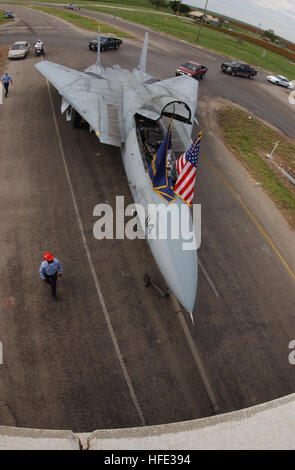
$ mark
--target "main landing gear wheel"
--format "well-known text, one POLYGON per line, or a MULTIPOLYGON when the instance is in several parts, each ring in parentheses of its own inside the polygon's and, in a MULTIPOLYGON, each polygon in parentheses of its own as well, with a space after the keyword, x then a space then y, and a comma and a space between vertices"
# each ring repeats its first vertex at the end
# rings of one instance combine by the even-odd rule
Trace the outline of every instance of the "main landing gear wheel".
POLYGON ((149 287, 151 285, 151 281, 149 276, 146 272, 144 275, 144 279, 143 277, 145 287, 149 287))
POLYGON ((143 278, 145 287, 147 287, 151 286, 163 297, 167 297, 170 293, 169 289, 167 286, 164 291, 157 286, 154 282, 152 282, 148 274, 146 273, 145 273, 143 278))
POLYGON ((73 110, 73 122, 72 120, 73 127, 77 129, 81 129, 82 127, 88 126, 88 124, 78 112, 74 109, 73 110))

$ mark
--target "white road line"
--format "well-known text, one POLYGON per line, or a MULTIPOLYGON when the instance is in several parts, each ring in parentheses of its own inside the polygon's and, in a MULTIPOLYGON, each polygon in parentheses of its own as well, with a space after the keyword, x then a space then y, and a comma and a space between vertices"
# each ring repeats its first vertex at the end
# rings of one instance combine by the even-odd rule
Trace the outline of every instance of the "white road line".
POLYGON ((198 263, 206 278, 214 293, 217 298, 221 297, 220 296, 214 284, 206 270, 203 265, 198 255, 198 263))
POLYGON ((182 308, 173 293, 171 293, 170 296, 175 309, 175 313, 177 316, 183 329, 184 333, 190 349, 195 363, 197 367, 202 381, 207 393, 210 402, 214 412, 216 414, 220 413, 220 409, 217 402, 216 398, 205 370, 196 346, 190 332, 182 312, 182 308))
POLYGON ((119 362, 128 388, 139 418, 142 425, 145 426, 146 422, 138 401, 133 387, 124 361, 118 343, 106 306, 91 255, 87 242, 83 225, 80 215, 69 172, 65 157, 63 146, 58 126, 52 98, 52 96, 48 80, 46 80, 52 111, 55 126, 62 158, 67 179, 77 220, 86 254, 98 296, 104 315, 117 357, 119 362))
MULTIPOLYGON (((0 32, 3 31, 13 30, 15 31, 17 29, 31 29, 27 26, 16 26, 14 27, 4 28, 3 26, 0 31, 0 32)), ((56 29, 56 28, 49 26, 42 26, 38 27, 34 27, 34 29, 56 29)))

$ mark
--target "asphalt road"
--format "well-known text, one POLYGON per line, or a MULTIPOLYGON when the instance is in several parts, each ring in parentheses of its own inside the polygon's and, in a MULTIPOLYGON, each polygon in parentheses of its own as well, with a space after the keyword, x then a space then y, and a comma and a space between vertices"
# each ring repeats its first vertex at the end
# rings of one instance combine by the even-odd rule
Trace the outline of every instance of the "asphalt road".
MULTIPOLYGON (((285 90, 266 82, 266 77, 269 73, 259 70, 258 74, 253 83, 248 78, 242 77, 234 78, 228 75, 224 75, 220 70, 221 62, 230 60, 227 57, 214 53, 178 40, 171 37, 167 38, 162 34, 151 32, 149 42, 161 55, 160 59, 149 62, 149 72, 154 76, 161 79, 168 76, 174 76, 176 67, 187 60, 195 60, 209 67, 209 72, 206 77, 206 84, 201 86, 201 100, 205 97, 215 98, 224 98, 247 108, 252 112, 274 125, 290 137, 294 137, 295 106, 290 104, 285 90), (163 54, 165 58, 165 64, 163 68, 163 54)), ((113 19, 113 12, 109 15, 81 9, 70 12, 107 22, 121 29, 128 31, 136 36, 143 37, 144 32, 147 28, 131 24, 119 18, 113 19)), ((55 5, 56 8, 64 9, 64 6, 55 5)))
MULTIPOLYGON (((156 424, 199 418, 213 413, 181 328, 172 310, 172 303, 144 287, 142 280, 145 271, 162 286, 162 280, 145 241, 112 240, 96 241, 93 236, 93 208, 100 202, 115 204, 115 195, 124 195, 128 203, 132 201, 118 149, 101 145, 87 130, 75 131, 60 113, 60 97, 52 87, 53 112, 46 82, 33 66, 39 59, 29 56, 26 60, 9 63, 7 67, 15 82, 0 114, 1 139, 0 210, 1 284, 0 339, 3 344, 4 364, 0 366, 0 424, 27 427, 69 429, 76 431, 156 424), (65 274, 58 286, 60 299, 54 304, 47 288, 39 281, 38 270, 43 251, 51 251, 63 262, 65 274), (90 254, 103 298, 102 304, 89 263, 90 254)), ((198 50, 198 57, 208 64, 210 73, 200 84, 200 122, 207 132, 203 145, 204 158, 199 168, 197 202, 202 203, 202 245, 199 253, 202 266, 199 270, 198 298, 194 314, 196 327, 190 327, 222 412, 254 405, 295 391, 295 370, 288 362, 288 344, 295 336, 294 279, 282 261, 286 259, 292 274, 295 270, 294 238, 281 216, 227 152, 212 131, 205 105, 207 97, 223 96, 244 106, 292 135, 294 128, 294 110, 284 99, 282 89, 273 93, 262 78, 252 81, 225 76, 219 72, 218 56, 198 50), (269 242, 268 234, 280 251, 280 257, 269 242), (249 209, 249 213, 234 196, 240 196, 249 209)), ((1 28, 0 45, 8 44, 26 38, 32 43, 40 37, 44 40, 48 59, 81 71, 93 62, 95 55, 87 49, 87 40, 94 36, 43 14, 13 5, 18 18, 16 24, 1 28)), ((192 46, 151 33, 148 72, 160 79, 172 76, 178 63, 192 58, 192 46)), ((129 69, 137 65, 144 31, 136 26, 128 26, 138 39, 125 41, 120 50, 103 53, 103 65, 120 64, 129 69)), ((116 21, 118 26, 127 29, 127 22, 116 21)))

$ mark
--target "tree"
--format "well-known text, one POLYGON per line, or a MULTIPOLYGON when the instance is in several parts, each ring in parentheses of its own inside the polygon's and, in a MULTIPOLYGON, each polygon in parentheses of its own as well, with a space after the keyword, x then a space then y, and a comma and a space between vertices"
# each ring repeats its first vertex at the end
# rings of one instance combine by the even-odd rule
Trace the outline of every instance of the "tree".
POLYGON ((277 39, 277 37, 273 30, 265 30, 262 35, 262 37, 272 40, 270 41, 273 42, 277 39))
POLYGON ((165 0, 149 0, 152 5, 156 7, 156 9, 159 9, 161 7, 165 7, 167 6, 165 0))
POLYGON ((174 13, 175 15, 179 10, 180 12, 181 3, 182 2, 178 0, 174 0, 169 2, 169 6, 170 8, 174 13))
POLYGON ((181 2, 179 9, 180 14, 189 14, 192 10, 193 9, 189 6, 185 4, 182 4, 181 2))

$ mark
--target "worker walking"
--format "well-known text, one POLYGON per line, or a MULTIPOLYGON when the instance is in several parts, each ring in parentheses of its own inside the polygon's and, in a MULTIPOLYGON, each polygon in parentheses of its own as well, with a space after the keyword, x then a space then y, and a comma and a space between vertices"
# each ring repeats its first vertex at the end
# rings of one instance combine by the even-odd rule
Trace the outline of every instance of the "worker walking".
POLYGON ((5 97, 7 98, 9 86, 9 83, 13 84, 11 76, 9 75, 7 71, 6 70, 4 74, 1 79, 1 80, 3 83, 5 90, 5 97))
POLYGON ((51 253, 45 251, 44 256, 44 261, 41 263, 39 271, 41 279, 45 282, 49 283, 51 286, 51 292, 54 298, 57 299, 56 290, 56 286, 57 276, 61 277, 63 273, 62 270, 62 266, 58 259, 54 257, 51 253))

